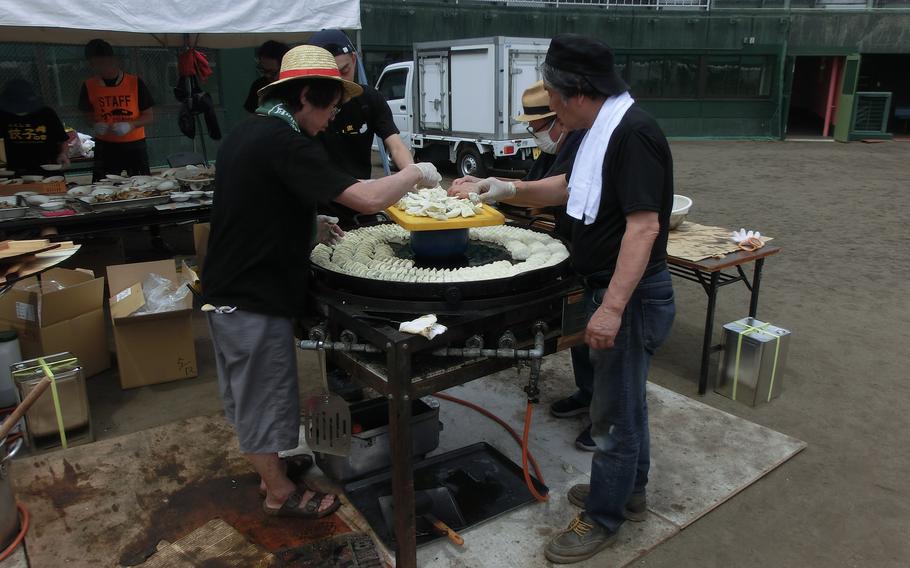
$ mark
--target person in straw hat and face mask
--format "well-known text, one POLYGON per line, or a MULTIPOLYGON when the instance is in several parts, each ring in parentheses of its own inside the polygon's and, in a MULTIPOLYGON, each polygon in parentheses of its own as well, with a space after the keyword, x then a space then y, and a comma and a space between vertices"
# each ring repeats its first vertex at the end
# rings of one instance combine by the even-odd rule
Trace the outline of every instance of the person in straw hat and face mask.
POLYGON ((225 139, 218 152, 210 240, 201 281, 226 417, 234 425, 241 451, 261 476, 266 514, 315 518, 331 514, 340 506, 337 497, 316 492, 292 482, 277 452, 297 448, 300 416, 295 348, 292 319, 304 313, 310 251, 316 242, 333 243, 344 236, 332 218, 317 217, 317 203, 334 200, 362 213, 375 213, 393 204, 414 187, 434 187, 441 179, 432 164, 414 164, 394 175, 366 184, 336 169, 315 137, 328 125, 344 98, 359 95, 360 86, 342 79, 332 54, 315 46, 299 46, 285 54, 277 80, 260 90, 260 107, 225 139))

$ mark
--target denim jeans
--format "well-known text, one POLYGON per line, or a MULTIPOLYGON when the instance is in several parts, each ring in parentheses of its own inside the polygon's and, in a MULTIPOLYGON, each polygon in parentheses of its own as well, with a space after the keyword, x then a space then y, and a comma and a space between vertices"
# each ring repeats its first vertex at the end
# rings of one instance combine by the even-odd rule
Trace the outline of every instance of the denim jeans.
MULTIPOLYGON (((651 357, 669 335, 675 313, 674 297, 670 274, 664 270, 641 280, 624 311, 614 347, 604 350, 589 349, 594 379, 591 405, 592 435, 597 448, 592 459, 591 490, 586 505, 587 515, 614 533, 623 522, 625 504, 633 493, 643 493, 647 484, 650 464, 646 384, 651 357)), ((589 316, 600 307, 606 289, 589 290, 587 299, 589 316)))
POLYGON ((578 390, 571 397, 579 403, 583 405, 589 405, 593 396, 593 380, 594 372, 590 357, 589 349, 586 344, 581 344, 571 348, 571 358, 575 383, 578 390))

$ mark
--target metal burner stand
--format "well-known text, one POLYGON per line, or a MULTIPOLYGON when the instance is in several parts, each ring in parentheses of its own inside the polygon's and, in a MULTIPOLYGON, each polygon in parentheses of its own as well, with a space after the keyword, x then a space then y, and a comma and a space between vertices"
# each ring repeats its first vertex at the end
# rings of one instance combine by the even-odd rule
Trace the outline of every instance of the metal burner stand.
POLYGON ((299 341, 301 349, 324 349, 337 365, 350 373, 354 379, 386 396, 389 401, 389 422, 392 457, 392 481, 395 516, 396 560, 398 568, 416 568, 416 534, 411 425, 411 402, 413 398, 432 394, 519 364, 530 366, 530 378, 526 391, 530 400, 537 401, 537 385, 542 357, 575 344, 568 336, 578 331, 579 311, 582 307, 580 287, 574 278, 561 278, 540 284, 535 291, 503 297, 459 302, 405 301, 352 296, 314 281, 310 293, 316 309, 325 319, 323 324, 312 329, 309 340, 299 341), (398 322, 434 313, 449 330, 433 340, 398 332, 398 322))

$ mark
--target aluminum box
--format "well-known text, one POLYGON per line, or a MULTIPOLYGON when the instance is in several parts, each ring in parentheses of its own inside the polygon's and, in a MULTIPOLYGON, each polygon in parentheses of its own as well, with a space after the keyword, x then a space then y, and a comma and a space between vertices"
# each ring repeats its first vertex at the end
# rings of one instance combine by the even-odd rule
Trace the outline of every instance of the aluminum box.
POLYGON ((720 362, 715 391, 724 396, 751 406, 769 402, 781 394, 790 339, 790 331, 753 318, 743 319, 723 325, 723 351, 720 362))

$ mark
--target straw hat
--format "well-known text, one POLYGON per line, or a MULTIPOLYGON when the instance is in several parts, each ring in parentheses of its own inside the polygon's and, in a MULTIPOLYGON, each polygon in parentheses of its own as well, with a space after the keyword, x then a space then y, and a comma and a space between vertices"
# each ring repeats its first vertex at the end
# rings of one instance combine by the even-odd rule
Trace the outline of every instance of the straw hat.
POLYGON ((516 120, 522 122, 529 122, 557 115, 549 106, 549 94, 545 91, 543 81, 538 81, 522 93, 522 104, 524 113, 516 117, 516 120))
POLYGON ((355 83, 342 79, 334 58, 328 51, 319 47, 308 45, 291 48, 282 58, 280 71, 277 80, 260 89, 257 94, 262 97, 276 86, 293 80, 318 78, 331 79, 341 82, 347 96, 352 98, 361 95, 363 91, 362 87, 355 83))

